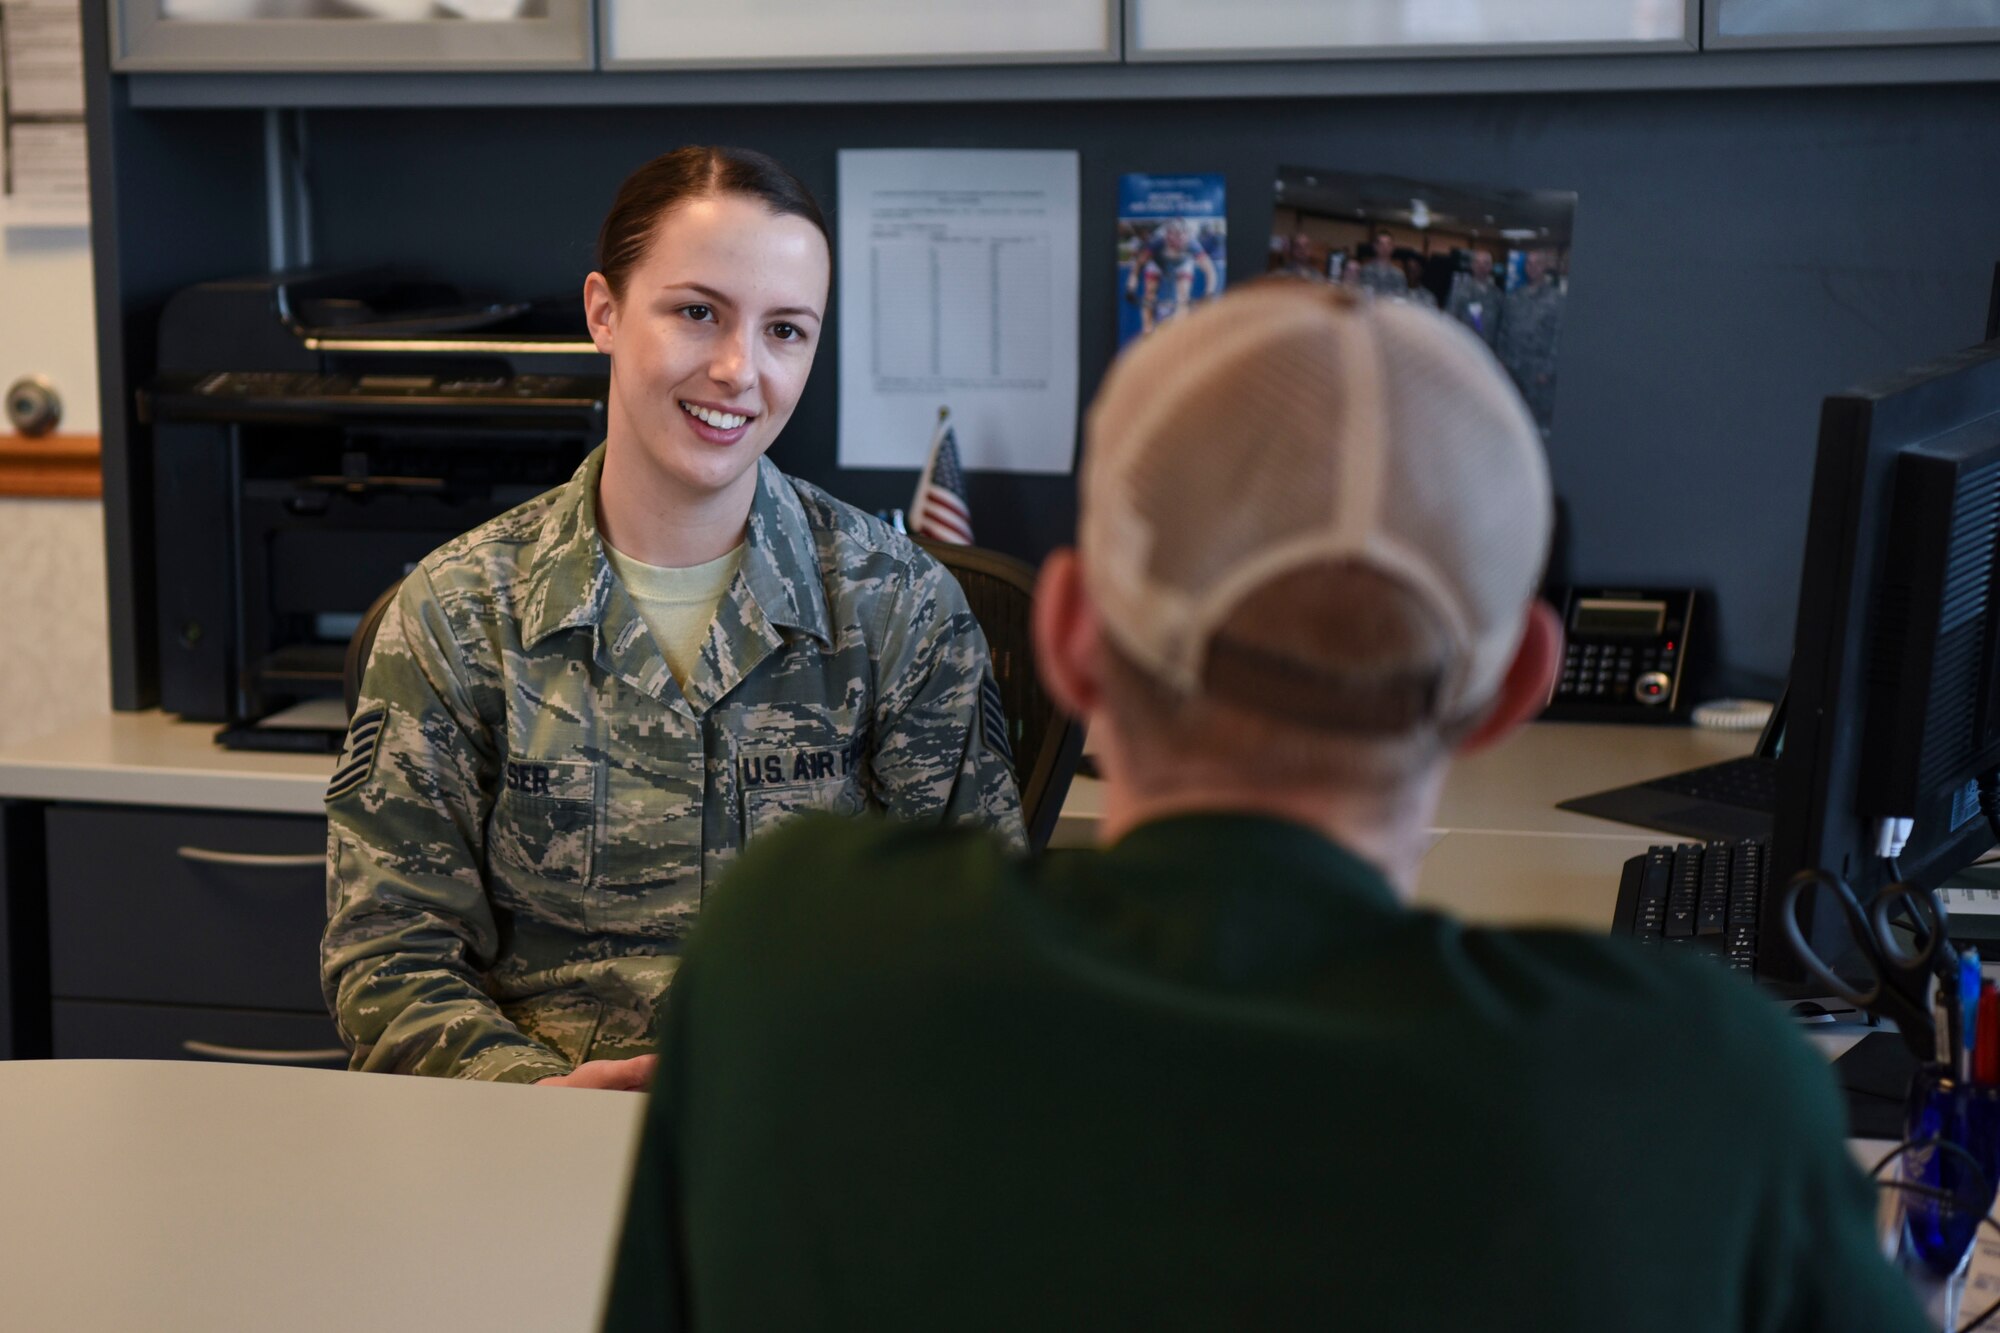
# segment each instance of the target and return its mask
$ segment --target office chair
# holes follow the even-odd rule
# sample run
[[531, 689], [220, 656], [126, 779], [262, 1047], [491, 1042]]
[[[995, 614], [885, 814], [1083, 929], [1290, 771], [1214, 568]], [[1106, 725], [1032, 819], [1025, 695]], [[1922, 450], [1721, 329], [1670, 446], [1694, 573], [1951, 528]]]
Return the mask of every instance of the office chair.
[[400, 587], [400, 578], [382, 592], [368, 607], [350, 638], [343, 663], [343, 692], [347, 716], [351, 719], [358, 702], [363, 677], [380, 626]]
[[1055, 707], [1043, 690], [1034, 667], [1029, 628], [1035, 573], [1026, 563], [997, 551], [918, 539], [916, 543], [948, 569], [958, 581], [987, 638], [997, 685], [1015, 734], [1012, 740], [1029, 846], [1038, 851], [1047, 846], [1082, 752], [1085, 730]]
[[[1029, 618], [1034, 582], [1032, 567], [1006, 554], [975, 547], [919, 541], [958, 581], [987, 638], [1001, 699], [1015, 733], [1011, 739], [1021, 790], [1023, 815], [1030, 847], [1038, 851], [1047, 846], [1082, 752], [1084, 730], [1056, 709], [1041, 688], [1031, 656]], [[347, 714], [352, 717], [375, 636], [401, 582], [386, 589], [368, 608], [350, 639], [344, 660], [343, 685]]]

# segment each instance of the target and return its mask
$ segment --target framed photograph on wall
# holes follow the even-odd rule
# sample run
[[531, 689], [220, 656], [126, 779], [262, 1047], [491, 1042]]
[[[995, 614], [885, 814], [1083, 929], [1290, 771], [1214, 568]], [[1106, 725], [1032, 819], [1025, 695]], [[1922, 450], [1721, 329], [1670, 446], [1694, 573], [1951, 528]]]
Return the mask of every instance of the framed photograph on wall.
[[1478, 337], [1507, 371], [1545, 440], [1554, 427], [1559, 344], [1566, 311], [1577, 195], [1569, 191], [1432, 181], [1323, 168], [1281, 166], [1277, 174], [1266, 272], [1345, 287], [1360, 299], [1404, 302], [1450, 316]]
[[105, 0], [110, 5], [113, 67], [121, 71], [315, 71], [588, 69], [594, 61], [591, 0]]

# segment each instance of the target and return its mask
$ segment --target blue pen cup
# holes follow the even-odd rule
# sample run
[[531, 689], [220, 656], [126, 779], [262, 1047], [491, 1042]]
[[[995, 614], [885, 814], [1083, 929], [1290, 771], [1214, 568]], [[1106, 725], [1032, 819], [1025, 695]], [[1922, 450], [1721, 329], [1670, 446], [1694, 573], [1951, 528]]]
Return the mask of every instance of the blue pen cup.
[[1914, 1260], [1940, 1281], [1956, 1274], [1970, 1253], [1982, 1219], [1991, 1211], [2000, 1179], [2000, 1087], [1969, 1085], [1948, 1077], [1940, 1066], [1924, 1066], [1913, 1079], [1907, 1111], [1905, 1141], [1913, 1146], [1900, 1157], [1900, 1179], [1938, 1192], [1942, 1197], [1903, 1192], [1901, 1246], [1906, 1260]]

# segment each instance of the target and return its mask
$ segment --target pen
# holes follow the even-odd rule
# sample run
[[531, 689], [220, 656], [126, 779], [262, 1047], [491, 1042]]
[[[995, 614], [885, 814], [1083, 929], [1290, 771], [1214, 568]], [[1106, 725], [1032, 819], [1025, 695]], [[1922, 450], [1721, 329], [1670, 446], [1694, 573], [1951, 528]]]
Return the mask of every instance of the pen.
[[1956, 1072], [1961, 1081], [1971, 1080], [1974, 1054], [1976, 1046], [1982, 978], [1980, 959], [1977, 949], [1968, 949], [1960, 956], [1958, 998], [1961, 1029], [1957, 1054]]
[[1947, 989], [1935, 975], [1929, 982], [1929, 999], [1934, 1031], [1934, 1060], [1948, 1071], [1955, 1071], [1954, 1046], [1959, 1032]]
[[1989, 982], [1982, 984], [1976, 1026], [1976, 1046], [1974, 1056], [1974, 1083], [1985, 1086], [2000, 1085], [2000, 988]]

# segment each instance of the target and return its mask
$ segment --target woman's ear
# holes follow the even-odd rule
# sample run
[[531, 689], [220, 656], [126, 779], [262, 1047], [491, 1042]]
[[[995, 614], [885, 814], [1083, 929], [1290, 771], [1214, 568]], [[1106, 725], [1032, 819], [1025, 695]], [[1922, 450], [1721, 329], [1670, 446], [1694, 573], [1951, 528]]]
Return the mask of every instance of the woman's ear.
[[608, 356], [612, 354], [617, 310], [617, 301], [608, 282], [601, 273], [593, 271], [587, 278], [584, 289], [584, 302], [587, 324], [594, 344], [599, 352]]

